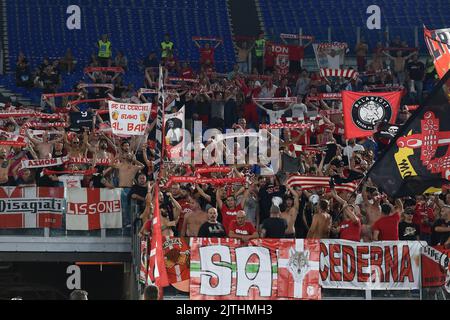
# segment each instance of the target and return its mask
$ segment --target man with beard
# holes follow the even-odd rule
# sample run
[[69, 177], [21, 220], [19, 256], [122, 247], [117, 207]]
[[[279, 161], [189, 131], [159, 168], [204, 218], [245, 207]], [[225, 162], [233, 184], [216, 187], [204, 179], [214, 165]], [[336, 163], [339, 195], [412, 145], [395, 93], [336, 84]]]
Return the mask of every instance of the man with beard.
[[217, 214], [217, 209], [210, 207], [207, 212], [208, 220], [204, 223], [201, 226], [198, 233], [198, 237], [213, 238], [218, 238], [225, 237], [227, 236], [225, 232], [224, 226], [219, 222], [217, 220], [218, 212]]
[[144, 165], [136, 160], [136, 156], [130, 153], [126, 153], [123, 158], [119, 159], [116, 158], [111, 168], [117, 169], [119, 174], [119, 188], [127, 188], [132, 187], [134, 178], [138, 171], [142, 170], [144, 167]]
[[181, 237], [197, 237], [201, 226], [208, 220], [208, 214], [201, 210], [200, 204], [192, 197], [189, 198], [189, 203], [192, 211], [185, 215], [181, 231]]

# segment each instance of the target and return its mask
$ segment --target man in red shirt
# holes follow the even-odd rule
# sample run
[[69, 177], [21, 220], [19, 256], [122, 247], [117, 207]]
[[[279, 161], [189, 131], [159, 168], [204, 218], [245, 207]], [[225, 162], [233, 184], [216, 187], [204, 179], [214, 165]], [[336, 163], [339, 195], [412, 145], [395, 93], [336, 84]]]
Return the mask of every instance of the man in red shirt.
[[248, 188], [246, 186], [245, 191], [239, 204], [236, 204], [236, 200], [235, 196], [231, 195], [227, 197], [225, 203], [223, 203], [222, 198], [222, 188], [217, 189], [216, 194], [216, 199], [217, 205], [221, 212], [222, 222], [223, 225], [227, 234], [229, 234], [229, 229], [231, 221], [235, 219], [237, 212], [243, 210], [247, 198], [249, 193]]
[[426, 202], [423, 195], [418, 195], [420, 196], [416, 196], [416, 204], [414, 210], [414, 214], [412, 223], [417, 224], [420, 228], [420, 240], [430, 242], [431, 239], [432, 229], [435, 219], [433, 204], [434, 204], [431, 199]]
[[403, 212], [403, 204], [401, 200], [397, 198], [396, 202], [396, 206], [394, 207], [394, 211], [392, 214], [392, 205], [388, 203], [383, 203], [381, 206], [381, 211], [383, 216], [378, 219], [374, 224], [372, 228], [373, 230], [373, 241], [399, 241], [399, 224], [401, 216], [401, 212]]
[[236, 238], [242, 241], [247, 242], [252, 239], [258, 238], [258, 234], [255, 228], [252, 223], [246, 220], [246, 215], [245, 211], [241, 210], [236, 213], [236, 220], [232, 220], [229, 227], [229, 231], [228, 236], [231, 238]]
[[202, 65], [206, 64], [211, 66], [214, 65], [214, 54], [215, 50], [221, 43], [221, 41], [217, 41], [216, 45], [212, 48], [208, 42], [207, 41], [204, 47], [202, 47], [198, 41], [194, 39], [194, 42], [199, 49], [200, 57], [200, 64]]
[[335, 199], [343, 206], [344, 220], [341, 221], [337, 229], [339, 233], [339, 238], [345, 240], [349, 240], [353, 241], [360, 242], [361, 236], [361, 230], [362, 228], [360, 220], [356, 214], [355, 209], [355, 204], [350, 204], [339, 196], [336, 192], [334, 188], [331, 189], [333, 198]]

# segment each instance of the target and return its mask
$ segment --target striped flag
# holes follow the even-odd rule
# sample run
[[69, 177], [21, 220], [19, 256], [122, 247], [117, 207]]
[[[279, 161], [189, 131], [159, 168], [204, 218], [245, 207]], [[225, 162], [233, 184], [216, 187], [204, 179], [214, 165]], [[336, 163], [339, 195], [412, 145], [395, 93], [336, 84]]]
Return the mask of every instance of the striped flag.
[[157, 182], [154, 187], [154, 197], [155, 195], [154, 204], [154, 212], [152, 224], [152, 231], [150, 251], [149, 260], [149, 270], [148, 275], [152, 283], [159, 287], [164, 287], [169, 285], [164, 258], [163, 243], [161, 228], [161, 219], [159, 205], [159, 186]]
[[162, 157], [164, 156], [163, 151], [163, 139], [162, 141], [163, 133], [163, 119], [165, 102], [164, 91], [164, 71], [162, 65], [159, 68], [159, 76], [158, 97], [157, 110], [156, 133], [156, 146], [155, 150], [154, 171], [154, 181], [157, 181], [160, 172]]
[[321, 290], [319, 282], [319, 268], [320, 246], [320, 241], [316, 239], [305, 240], [301, 239], [291, 240], [280, 239], [280, 244], [278, 252], [278, 296], [282, 297], [306, 299], [321, 299]]
[[[297, 186], [304, 190], [306, 190], [323, 187], [328, 188], [330, 187], [330, 183], [331, 177], [327, 176], [326, 177], [297, 175], [291, 175], [287, 181], [287, 185], [292, 188]], [[353, 192], [357, 189], [358, 185], [356, 182], [349, 182], [335, 185], [335, 191], [342, 191]]]

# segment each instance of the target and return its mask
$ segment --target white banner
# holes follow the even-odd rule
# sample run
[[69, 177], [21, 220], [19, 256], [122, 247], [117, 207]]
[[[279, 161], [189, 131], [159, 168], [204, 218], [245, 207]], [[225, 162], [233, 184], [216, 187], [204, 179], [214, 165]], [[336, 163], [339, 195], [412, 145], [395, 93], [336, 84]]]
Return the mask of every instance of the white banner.
[[323, 288], [345, 289], [396, 290], [420, 289], [420, 263], [421, 247], [427, 244], [416, 241], [389, 241], [366, 243], [362, 243], [340, 240], [321, 240], [320, 257], [320, 283]]
[[143, 135], [147, 126], [148, 120], [150, 115], [151, 107], [151, 103], [145, 104], [137, 104], [123, 103], [111, 101], [108, 101], [110, 118], [112, 131], [114, 134], [127, 135]]
[[332, 42], [334, 43], [317, 43], [313, 44], [313, 48], [315, 53], [317, 63], [319, 68], [339, 69], [344, 63], [345, 54], [347, 49], [347, 43]]
[[67, 157], [59, 157], [61, 158], [40, 159], [26, 160], [22, 160], [21, 162], [22, 168], [40, 168], [58, 166], [63, 164], [69, 160], [69, 158]]
[[66, 230], [90, 230], [114, 228], [122, 228], [122, 208], [121, 195], [122, 189], [118, 188], [114, 189], [98, 188], [72, 188], [66, 194], [67, 199]]

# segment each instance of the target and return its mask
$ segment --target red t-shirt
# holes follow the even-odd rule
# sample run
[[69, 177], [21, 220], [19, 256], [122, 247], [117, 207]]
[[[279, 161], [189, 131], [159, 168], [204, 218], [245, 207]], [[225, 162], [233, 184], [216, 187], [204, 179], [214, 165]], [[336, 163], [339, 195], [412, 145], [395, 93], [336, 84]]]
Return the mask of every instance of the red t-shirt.
[[224, 227], [227, 234], [229, 233], [229, 229], [230, 223], [234, 220], [235, 220], [237, 212], [243, 209], [239, 203], [234, 209], [230, 209], [225, 205], [227, 204], [223, 204], [221, 208], [222, 223]]
[[200, 63], [205, 63], [208, 59], [212, 65], [213, 63], [214, 65], [214, 48], [211, 47], [207, 49], [205, 48], [201, 48], [199, 49], [200, 55]]
[[413, 218], [413, 223], [420, 226], [420, 233], [423, 234], [431, 234], [432, 232], [431, 226], [428, 225], [424, 223], [424, 218], [428, 217], [429, 222], [433, 223], [435, 219], [434, 213], [433, 209], [429, 207], [425, 207], [425, 204], [420, 203], [416, 203], [415, 210]]
[[399, 233], [398, 228], [400, 220], [400, 213], [396, 212], [395, 214], [387, 216], [383, 216], [376, 221], [373, 226], [373, 230], [378, 230], [379, 234], [378, 241], [399, 241]]
[[245, 223], [242, 227], [242, 225], [238, 225], [237, 220], [232, 220], [229, 226], [229, 232], [233, 231], [234, 232], [239, 235], [251, 235], [256, 231], [255, 228], [251, 222], [247, 221]]
[[294, 61], [299, 61], [304, 58], [304, 48], [303, 46], [293, 45], [287, 45], [289, 49], [289, 60]]
[[340, 226], [340, 239], [347, 240], [355, 241], [359, 242], [361, 238], [361, 223], [359, 219], [357, 222], [353, 222], [350, 220], [345, 220], [340, 223], [339, 228]]

